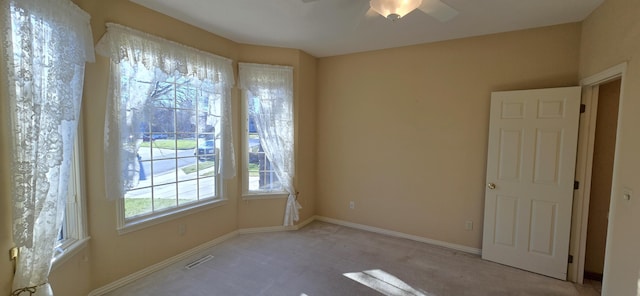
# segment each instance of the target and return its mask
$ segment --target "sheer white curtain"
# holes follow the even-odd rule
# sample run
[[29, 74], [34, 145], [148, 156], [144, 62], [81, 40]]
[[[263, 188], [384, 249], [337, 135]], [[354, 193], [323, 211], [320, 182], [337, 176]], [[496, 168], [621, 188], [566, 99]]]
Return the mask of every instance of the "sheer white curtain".
[[67, 0], [0, 0], [0, 49], [2, 61], [2, 97], [9, 105], [9, 113], [2, 116], [9, 119], [12, 160], [13, 229], [13, 240], [20, 250], [13, 286], [15, 293], [26, 292], [35, 295], [53, 295], [48, 279], [55, 246], [63, 219], [67, 193], [74, 139], [76, 132], [81, 103], [85, 62], [94, 60], [92, 37], [89, 22], [89, 15]]
[[293, 103], [293, 68], [286, 66], [265, 65], [259, 64], [239, 63], [239, 84], [241, 89], [245, 90], [247, 99], [253, 100], [255, 111], [253, 117], [262, 146], [273, 167], [283, 187], [289, 194], [286, 205], [284, 221], [284, 226], [290, 226], [299, 220], [299, 211], [301, 207], [296, 198], [297, 193], [293, 183], [295, 175]]
[[[105, 161], [107, 197], [111, 199], [122, 198], [126, 190], [135, 186], [138, 180], [139, 163], [136, 154], [138, 142], [131, 139], [138, 139], [139, 127], [136, 123], [140, 114], [131, 110], [141, 110], [148, 100], [150, 88], [131, 90], [126, 80], [121, 78], [121, 73], [128, 72], [130, 77], [141, 81], [161, 80], [176, 73], [204, 82], [210, 82], [216, 88], [215, 93], [221, 94], [222, 104], [222, 140], [220, 173], [225, 180], [235, 176], [235, 163], [231, 124], [231, 88], [234, 84], [232, 60], [215, 55], [117, 24], [109, 23], [105, 34], [95, 47], [99, 54], [110, 58], [112, 65], [105, 128]], [[117, 179], [112, 176], [122, 176]]]

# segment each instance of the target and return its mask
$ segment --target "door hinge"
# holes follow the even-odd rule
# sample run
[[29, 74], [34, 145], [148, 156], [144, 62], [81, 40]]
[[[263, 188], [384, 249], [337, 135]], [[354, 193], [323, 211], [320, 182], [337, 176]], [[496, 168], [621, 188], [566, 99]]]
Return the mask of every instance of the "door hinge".
[[580, 104], [580, 113], [585, 113], [586, 109], [586, 105], [584, 104]]
[[574, 256], [570, 255], [568, 257], [568, 263], [573, 263], [573, 257]]
[[574, 181], [574, 187], [573, 185], [574, 190], [580, 189], [579, 188], [580, 184], [579, 181]]

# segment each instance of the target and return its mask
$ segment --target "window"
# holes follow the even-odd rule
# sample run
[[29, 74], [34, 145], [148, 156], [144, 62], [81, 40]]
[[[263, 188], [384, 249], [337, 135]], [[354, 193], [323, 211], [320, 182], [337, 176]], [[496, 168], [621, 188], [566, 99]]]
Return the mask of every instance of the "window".
[[245, 116], [245, 156], [244, 191], [245, 195], [281, 194], [290, 191], [291, 181], [282, 179], [292, 178], [294, 169], [293, 142], [294, 127], [293, 116], [292, 71], [290, 67], [240, 63], [241, 86], [245, 91], [243, 92]]
[[176, 72], [171, 75], [148, 75], [143, 68], [135, 70], [126, 63], [120, 63], [121, 95], [126, 101], [127, 120], [131, 121], [130, 125], [121, 126], [129, 134], [129, 139], [123, 146], [124, 150], [135, 156], [136, 160], [128, 169], [124, 199], [125, 220], [133, 220], [137, 218], [161, 213], [173, 209], [192, 206], [196, 204], [220, 199], [221, 195], [220, 177], [218, 172], [221, 138], [222, 99], [212, 83], [199, 81]]
[[299, 211], [301, 207], [297, 200], [298, 193], [294, 185], [295, 169], [294, 140], [293, 91], [293, 67], [283, 66], [239, 63], [239, 83], [244, 95], [245, 124], [246, 128], [245, 139], [245, 153], [244, 158], [245, 168], [243, 184], [243, 192], [246, 198], [260, 198], [266, 195], [279, 195], [284, 192], [288, 193], [283, 226], [290, 226], [299, 220]]
[[76, 138], [70, 172], [67, 197], [63, 220], [61, 228], [60, 228], [53, 258], [54, 266], [73, 254], [84, 246], [88, 239], [87, 234], [85, 209], [84, 204], [83, 184], [81, 169], [81, 154], [79, 148], [79, 140]]
[[223, 179], [228, 179], [235, 175], [231, 134], [231, 118], [230, 88], [234, 84], [231, 60], [198, 50], [116, 24], [107, 24], [107, 31], [96, 47], [97, 52], [110, 58], [112, 63], [110, 94], [108, 101], [105, 146], [107, 178], [106, 185], [108, 197], [118, 200], [118, 230], [123, 233], [209, 206], [224, 205]]
[[245, 102], [246, 118], [245, 122], [247, 127], [245, 136], [247, 148], [247, 153], [246, 157], [247, 161], [247, 171], [244, 175], [248, 177], [246, 183], [247, 189], [247, 193], [283, 193], [285, 191], [277, 175], [269, 157], [265, 152], [255, 122], [259, 116], [260, 106], [259, 98], [247, 92]]

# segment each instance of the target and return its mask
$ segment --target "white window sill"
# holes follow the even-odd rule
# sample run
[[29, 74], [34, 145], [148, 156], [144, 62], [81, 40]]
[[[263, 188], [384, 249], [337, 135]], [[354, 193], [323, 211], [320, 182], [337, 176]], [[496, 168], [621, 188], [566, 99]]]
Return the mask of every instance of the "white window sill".
[[52, 265], [51, 269], [54, 270], [58, 268], [75, 255], [77, 254], [87, 246], [90, 239], [90, 237], [85, 237], [85, 238], [77, 240], [62, 249], [62, 252], [58, 253], [52, 260]]
[[242, 199], [243, 200], [252, 200], [271, 199], [277, 199], [288, 198], [289, 194], [288, 192], [257, 192], [255, 193], [247, 193], [243, 194]]
[[218, 199], [216, 200], [212, 200], [205, 203], [197, 203], [190, 207], [176, 209], [174, 210], [133, 220], [129, 222], [125, 222], [125, 225], [117, 229], [119, 235], [121, 235], [140, 230], [148, 227], [166, 222], [175, 219], [193, 214], [202, 211], [226, 205], [228, 200], [224, 199]]

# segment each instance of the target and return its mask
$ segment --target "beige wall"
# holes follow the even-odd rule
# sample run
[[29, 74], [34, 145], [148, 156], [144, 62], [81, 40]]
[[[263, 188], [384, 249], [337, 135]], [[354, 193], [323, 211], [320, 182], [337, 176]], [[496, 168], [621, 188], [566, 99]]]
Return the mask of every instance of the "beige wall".
[[316, 176], [317, 168], [316, 164], [317, 148], [317, 130], [316, 83], [317, 59], [302, 51], [299, 57], [300, 65], [297, 73], [299, 84], [297, 93], [298, 103], [295, 107], [297, 122], [301, 128], [297, 129], [296, 156], [297, 167], [296, 175], [298, 176], [296, 182], [299, 191], [298, 200], [302, 206], [300, 213], [300, 221], [304, 221], [312, 217], [316, 212]]
[[[481, 248], [490, 95], [492, 91], [568, 86], [578, 84], [579, 23], [543, 28], [320, 59], [318, 63], [318, 179], [318, 215], [369, 225], [474, 248]], [[474, 221], [473, 231], [464, 231], [465, 220]], [[349, 210], [349, 201], [355, 201], [355, 209]]]
[[598, 98], [597, 114], [591, 183], [585, 258], [585, 271], [594, 274], [603, 274], [606, 238], [613, 171], [613, 163], [615, 152], [615, 146], [620, 90], [620, 81], [619, 79], [600, 86]]
[[51, 271], [49, 279], [56, 296], [60, 296], [64, 295], [75, 296], [73, 295], [83, 296], [87, 295], [92, 290], [91, 281], [91, 273], [89, 261], [90, 257], [90, 248], [85, 248]]
[[[640, 135], [638, 128], [640, 124], [640, 63], [640, 1], [632, 0], [607, 0], [583, 22], [580, 61], [580, 75], [584, 78], [626, 61], [628, 65], [625, 79], [622, 81], [621, 110], [619, 117], [619, 130], [617, 142], [617, 154], [614, 169], [614, 180], [612, 186], [611, 214], [604, 272], [603, 295], [636, 295], [640, 293], [640, 234], [638, 230], [640, 223], [640, 202], [637, 197], [640, 192]], [[622, 199], [622, 191], [625, 186], [634, 190], [635, 196], [629, 201]]]

